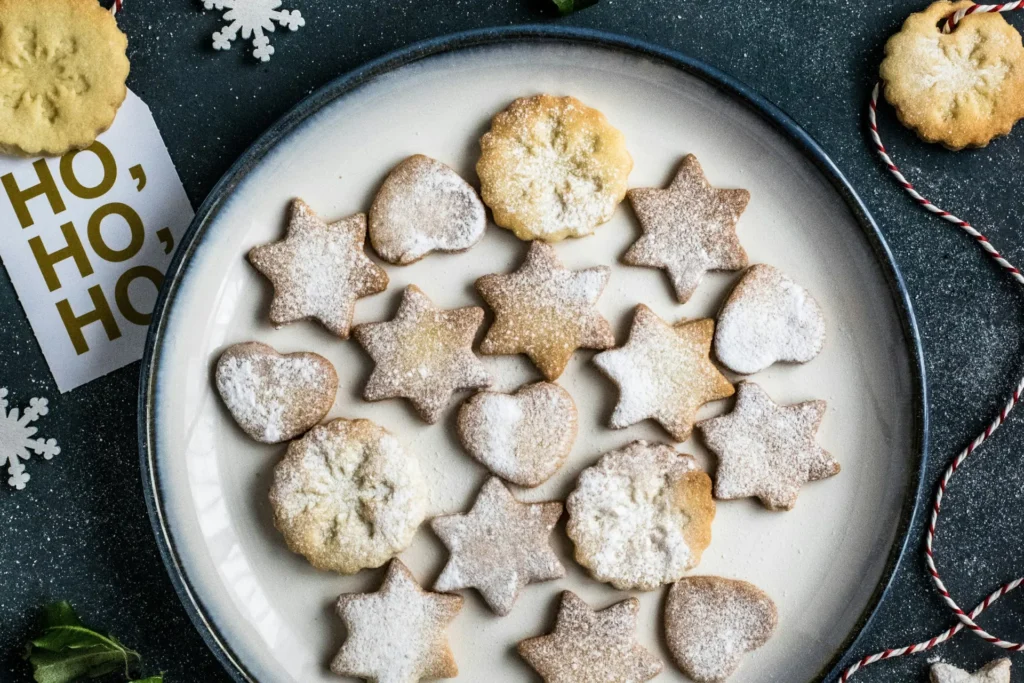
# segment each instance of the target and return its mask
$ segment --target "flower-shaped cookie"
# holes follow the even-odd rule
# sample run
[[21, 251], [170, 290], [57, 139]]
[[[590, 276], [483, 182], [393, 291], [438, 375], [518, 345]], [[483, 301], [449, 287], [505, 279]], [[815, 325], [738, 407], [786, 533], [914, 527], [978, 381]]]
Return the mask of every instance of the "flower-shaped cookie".
[[108, 11], [96, 2], [77, 0], [0, 0], [0, 153], [30, 155], [45, 154], [60, 155], [72, 149], [87, 147], [111, 125], [127, 93], [125, 82], [130, 66], [126, 56], [127, 40]]
[[895, 107], [899, 120], [928, 142], [938, 142], [951, 149], [984, 146], [994, 137], [1008, 134], [1015, 122], [1024, 116], [1024, 48], [1020, 34], [998, 13], [978, 13], [967, 16], [948, 34], [942, 33], [939, 23], [957, 10], [972, 5], [970, 0], [955, 3], [942, 1], [933, 3], [925, 11], [913, 14], [906, 20], [901, 30], [889, 39], [885, 49], [886, 57], [880, 68], [886, 99]]
[[941, 662], [933, 664], [930, 673], [931, 683], [1010, 683], [1011, 661], [1007, 658], [1002, 658], [989, 663], [975, 673], [971, 674], [947, 663]]

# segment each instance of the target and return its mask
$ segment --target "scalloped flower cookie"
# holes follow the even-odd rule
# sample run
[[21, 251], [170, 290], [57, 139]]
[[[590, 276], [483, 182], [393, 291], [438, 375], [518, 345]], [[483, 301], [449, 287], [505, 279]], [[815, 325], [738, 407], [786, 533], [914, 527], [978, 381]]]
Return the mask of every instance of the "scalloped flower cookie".
[[623, 134], [609, 123], [603, 114], [574, 98], [541, 94], [515, 100], [508, 108], [494, 117], [490, 131], [480, 139], [482, 153], [477, 165], [483, 201], [492, 211], [495, 224], [514, 232], [519, 239], [553, 242], [592, 234], [595, 228], [608, 220], [626, 194], [628, 177], [633, 165]]
[[886, 57], [879, 68], [886, 98], [894, 107], [901, 122], [914, 130], [926, 142], [938, 142], [953, 150], [984, 146], [994, 137], [1008, 134], [1015, 123], [1024, 116], [1024, 48], [1020, 34], [998, 13], [978, 13], [966, 17], [949, 34], [942, 34], [939, 22], [972, 2], [965, 0], [957, 3], [941, 1], [933, 3], [926, 10], [909, 16], [900, 31], [891, 37], [885, 47]]
[[314, 428], [303, 437], [290, 443], [285, 456], [275, 467], [269, 496], [275, 523], [292, 551], [302, 555], [316, 568], [350, 575], [364, 568], [377, 568], [409, 546], [426, 513], [428, 491], [417, 460], [406, 452], [396, 437], [368, 419], [338, 419]]
[[96, 2], [88, 0], [0, 0], [0, 153], [34, 156], [40, 154], [61, 155], [71, 150], [88, 147], [98, 135], [109, 128], [127, 94], [126, 81], [130, 66], [126, 56], [127, 40], [111, 14]]
[[584, 470], [566, 503], [569, 519], [566, 531], [575, 546], [575, 558], [596, 580], [611, 583], [616, 589], [648, 591], [677, 580], [698, 564], [711, 539], [711, 526], [716, 510], [711, 494], [711, 479], [697, 465], [693, 457], [675, 451], [667, 445], [636, 441], [621, 449], [604, 454], [597, 464]]

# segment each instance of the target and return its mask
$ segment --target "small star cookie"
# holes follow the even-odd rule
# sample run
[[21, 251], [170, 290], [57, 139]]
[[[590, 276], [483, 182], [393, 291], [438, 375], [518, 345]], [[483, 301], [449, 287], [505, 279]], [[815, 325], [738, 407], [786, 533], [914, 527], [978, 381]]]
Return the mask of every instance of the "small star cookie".
[[42, 154], [59, 156], [73, 149], [87, 148], [110, 127], [127, 94], [126, 81], [129, 71], [129, 62], [126, 56], [127, 38], [109, 11], [96, 2], [77, 0], [0, 0], [0, 153], [36, 156]]
[[777, 405], [759, 385], [746, 381], [738, 384], [737, 400], [733, 411], [726, 415], [702, 421], [697, 426], [709, 448], [717, 455], [719, 461], [715, 483], [715, 496], [721, 500], [757, 496], [769, 510], [788, 510], [794, 507], [801, 487], [806, 482], [819, 480], [838, 474], [840, 466], [829, 453], [816, 444], [815, 435], [826, 410], [826, 402], [819, 400], [786, 406]]
[[971, 0], [957, 2], [935, 2], [922, 12], [911, 14], [898, 32], [888, 40], [880, 70], [886, 99], [893, 105], [900, 120], [927, 142], [938, 142], [951, 149], [985, 146], [993, 137], [1008, 134], [1015, 123], [1024, 116], [1024, 48], [1020, 34], [998, 13], [978, 13], [967, 16], [948, 34], [943, 34], [939, 24], [959, 9], [972, 6]]
[[479, 306], [445, 310], [435, 307], [425, 293], [413, 284], [406, 288], [396, 316], [390, 321], [357, 325], [353, 330], [354, 336], [375, 362], [376, 366], [364, 390], [364, 399], [371, 401], [400, 397], [409, 399], [422, 419], [432, 424], [439, 420], [453, 393], [460, 390], [490, 386], [491, 378], [472, 350], [473, 341], [483, 319], [484, 311]]
[[662, 671], [664, 665], [634, 639], [640, 605], [637, 599], [629, 598], [596, 612], [573, 592], [563, 591], [554, 633], [521, 641], [517, 647], [518, 652], [538, 673], [546, 683], [641, 683], [652, 679]]
[[628, 265], [645, 266], [664, 269], [669, 276], [679, 302], [686, 303], [708, 270], [739, 270], [747, 265], [747, 256], [736, 235], [736, 224], [750, 200], [750, 192], [742, 189], [718, 189], [709, 184], [696, 157], [690, 153], [682, 161], [675, 177], [667, 189], [645, 188], [632, 189], [627, 193], [644, 233], [621, 258]]
[[566, 503], [569, 519], [566, 530], [575, 547], [575, 559], [590, 571], [596, 580], [610, 583], [619, 590], [651, 590], [678, 579], [698, 564], [711, 539], [711, 527], [715, 514], [715, 504], [711, 495], [711, 481], [707, 474], [698, 468], [692, 456], [678, 453], [667, 445], [636, 441], [623, 448], [603, 455], [596, 465], [584, 469]]
[[603, 114], [572, 97], [557, 97], [542, 94], [518, 99], [493, 118], [491, 129], [480, 139], [481, 155], [476, 168], [480, 180], [482, 200], [490, 207], [496, 224], [511, 230], [521, 241], [538, 239], [553, 242], [592, 234], [595, 228], [608, 220], [626, 193], [628, 176], [633, 166], [623, 135], [609, 123]]
[[665, 606], [665, 633], [668, 646], [674, 660], [688, 677], [701, 683], [715, 683], [726, 680], [738, 667], [744, 654], [762, 646], [769, 640], [778, 622], [777, 608], [769, 596], [751, 583], [714, 576], [695, 576], [681, 579], [670, 588]]
[[549, 545], [549, 537], [564, 508], [560, 502], [520, 503], [497, 478], [491, 478], [483, 486], [469, 513], [435, 517], [430, 525], [451, 553], [450, 558], [435, 585], [435, 590], [448, 592], [471, 587], [477, 589], [494, 612], [501, 617], [510, 612], [522, 588], [531, 583], [561, 578], [566, 572]]
[[1007, 658], [1002, 658], [990, 662], [974, 674], [970, 674], [954, 666], [944, 663], [937, 663], [932, 665], [930, 673], [931, 683], [1010, 683], [1011, 661]]
[[377, 683], [415, 683], [423, 679], [453, 678], [458, 675], [458, 669], [448, 643], [446, 628], [462, 608], [463, 599], [459, 596], [428, 592], [422, 589], [406, 566], [399, 559], [392, 559], [380, 589], [375, 593], [341, 595], [337, 603], [337, 612], [345, 624], [348, 634], [343, 646], [331, 663], [330, 668], [335, 674], [360, 678]]
[[282, 241], [255, 247], [247, 254], [251, 264], [272, 282], [275, 291], [270, 310], [270, 320], [278, 326], [309, 318], [316, 318], [332, 333], [343, 339], [348, 339], [356, 299], [384, 291], [389, 283], [386, 273], [369, 259], [363, 251], [366, 233], [366, 218], [364, 214], [357, 214], [333, 223], [327, 223], [320, 219], [305, 202], [296, 198], [291, 206], [286, 238]]
[[714, 322], [709, 319], [684, 321], [672, 326], [662, 320], [645, 305], [639, 304], [636, 310], [629, 338], [625, 346], [598, 354], [594, 359], [594, 364], [619, 387], [620, 397], [610, 420], [610, 427], [623, 428], [649, 418], [656, 420], [678, 441], [685, 441], [690, 435], [697, 410], [705, 403], [731, 396], [735, 389], [709, 360], [709, 350], [714, 330]]
[[403, 265], [415, 262], [433, 251], [460, 252], [469, 249], [482, 238], [486, 225], [486, 211], [474, 189], [453, 170], [444, 164], [424, 155], [413, 155], [398, 164], [387, 176], [374, 199], [369, 215], [369, 238], [374, 249], [382, 259], [394, 264]]
[[541, 242], [533, 242], [524, 263], [517, 271], [506, 275], [492, 274], [481, 277], [476, 283], [477, 290], [495, 313], [495, 321], [481, 344], [481, 354], [498, 355], [526, 353], [549, 381], [559, 377], [577, 348], [606, 349], [615, 345], [614, 335], [609, 322], [596, 310], [596, 303], [607, 283], [610, 273], [609, 267], [595, 267], [577, 271], [568, 270], [561, 263], [551, 245]]

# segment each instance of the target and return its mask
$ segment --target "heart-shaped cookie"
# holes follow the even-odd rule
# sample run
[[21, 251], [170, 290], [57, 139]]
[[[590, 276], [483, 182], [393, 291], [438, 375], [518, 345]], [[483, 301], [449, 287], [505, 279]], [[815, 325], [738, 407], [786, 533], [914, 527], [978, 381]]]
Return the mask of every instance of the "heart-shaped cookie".
[[665, 622], [666, 640], [674, 660], [686, 675], [700, 683], [715, 683], [726, 680], [737, 668], [744, 654], [764, 645], [771, 636], [777, 624], [778, 618], [776, 606], [764, 592], [748, 582], [712, 576], [694, 576], [681, 579], [670, 588], [665, 608]]
[[433, 251], [458, 252], [467, 250], [480, 240], [486, 228], [486, 211], [475, 190], [451, 168], [425, 155], [414, 155], [401, 162], [387, 176], [376, 195], [369, 214], [369, 238], [374, 249], [382, 259], [397, 265], [405, 265], [416, 261]]
[[257, 342], [245, 342], [228, 347], [218, 359], [215, 374], [216, 387], [225, 405], [240, 427], [252, 438], [263, 443], [278, 443], [287, 441], [307, 431], [322, 420], [334, 403], [338, 382], [336, 371], [329, 361], [318, 354], [306, 352], [281, 354], [268, 345]]
[[752, 374], [780, 361], [803, 363], [811, 360], [821, 351], [825, 340], [825, 322], [820, 306], [808, 292], [774, 267], [764, 264], [756, 264], [747, 269], [719, 312], [714, 341], [714, 350], [719, 361], [732, 371], [742, 374]]
[[535, 487], [547, 480], [562, 466], [570, 451], [577, 435], [578, 417], [574, 401], [569, 393], [554, 383], [540, 382], [522, 388], [514, 394], [480, 392], [465, 402], [459, 411], [457, 430], [462, 444], [470, 454], [501, 478], [524, 487]]

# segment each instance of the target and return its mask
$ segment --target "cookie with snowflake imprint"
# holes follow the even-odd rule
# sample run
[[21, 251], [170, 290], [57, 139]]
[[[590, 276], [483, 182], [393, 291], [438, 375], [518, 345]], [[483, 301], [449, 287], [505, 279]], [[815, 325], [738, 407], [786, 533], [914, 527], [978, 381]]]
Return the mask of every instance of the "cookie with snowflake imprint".
[[558, 259], [554, 246], [538, 241], [531, 245], [523, 264], [514, 273], [485, 275], [477, 280], [476, 287], [482, 297], [495, 312], [495, 319], [479, 348], [484, 355], [526, 354], [548, 380], [558, 379], [573, 355], [578, 348], [606, 349], [615, 345], [615, 337], [610, 325], [597, 309], [596, 304], [610, 277], [610, 268], [601, 266], [575, 271], [566, 269]]
[[379, 683], [413, 683], [426, 679], [451, 678], [458, 676], [458, 668], [448, 643], [446, 628], [462, 609], [463, 600], [460, 596], [428, 592], [422, 589], [406, 566], [395, 558], [390, 564], [380, 589], [374, 593], [341, 595], [337, 603], [337, 612], [345, 624], [347, 632], [346, 641], [329, 666], [331, 671], [341, 676], [349, 676]]
[[715, 683], [726, 680], [738, 667], [745, 654], [762, 646], [768, 641], [777, 626], [778, 618], [777, 608], [769, 596], [751, 583], [714, 576], [683, 577], [670, 588], [665, 605], [665, 634], [667, 644], [674, 660], [688, 677], [701, 683]]
[[636, 598], [629, 598], [601, 610], [594, 610], [574, 593], [565, 590], [562, 594], [555, 630], [550, 634], [521, 641], [517, 647], [518, 652], [537, 672], [546, 683], [614, 683], [622, 682], [641, 683], [657, 676], [663, 669], [663, 663], [636, 641], [635, 634], [640, 605]]
[[619, 387], [619, 399], [609, 422], [612, 428], [623, 428], [646, 419], [655, 419], [679, 442], [685, 441], [690, 435], [697, 410], [706, 403], [731, 396], [734, 391], [732, 385], [710, 361], [709, 354], [715, 323], [709, 319], [683, 321], [673, 326], [662, 320], [645, 305], [639, 304], [636, 310], [628, 341], [624, 346], [600, 353], [593, 360], [594, 364]]
[[990, 662], [981, 669], [972, 674], [946, 663], [939, 662], [932, 665], [930, 673], [930, 683], [1010, 683], [1011, 661], [1007, 658], [1002, 658]]
[[516, 100], [494, 117], [490, 130], [480, 139], [481, 155], [476, 168], [480, 180], [482, 201], [491, 209], [496, 224], [513, 231], [519, 239], [553, 242], [592, 234], [595, 228], [608, 220], [626, 193], [628, 175], [634, 165], [622, 133], [612, 126], [603, 114], [574, 98], [541, 94]]
[[816, 357], [824, 347], [826, 337], [825, 320], [820, 306], [808, 291], [774, 267], [764, 264], [755, 264], [745, 271], [723, 305], [717, 319], [714, 341], [714, 348], [717, 359], [730, 370], [743, 374], [755, 373], [777, 362], [806, 363]]
[[269, 497], [276, 526], [292, 551], [304, 556], [314, 567], [350, 575], [362, 569], [379, 567], [407, 547], [425, 516], [428, 494], [417, 460], [409, 454], [392, 434], [367, 419], [336, 419], [328, 423], [316, 426], [300, 439], [290, 442], [285, 456], [275, 467]]
[[777, 405], [759, 385], [746, 381], [738, 384], [736, 405], [731, 413], [699, 422], [697, 426], [709, 449], [718, 456], [718, 465], [715, 480], [715, 496], [721, 500], [757, 496], [771, 510], [788, 510], [794, 507], [802, 484], [837, 475], [841, 467], [831, 455], [816, 443], [815, 436], [825, 412], [826, 402], [820, 400], [785, 406]]
[[369, 240], [381, 259], [397, 265], [405, 265], [415, 262], [433, 251], [460, 252], [468, 250], [482, 238], [486, 225], [486, 211], [475, 190], [453, 170], [444, 164], [424, 155], [413, 155], [401, 162], [388, 174], [376, 195], [369, 213]]
[[549, 537], [563, 510], [560, 502], [520, 503], [497, 477], [485, 482], [469, 513], [440, 516], [431, 521], [432, 528], [450, 552], [450, 558], [434, 586], [435, 590], [449, 592], [465, 588], [476, 588], [493, 611], [501, 617], [510, 612], [521, 590], [528, 584], [560, 578], [565, 575], [565, 570], [549, 545]]
[[311, 352], [281, 354], [268, 345], [257, 342], [247, 342], [229, 346], [219, 357], [215, 372], [215, 384], [226, 407], [240, 427], [252, 438], [263, 443], [278, 443], [289, 440], [307, 431], [322, 420], [333, 406], [338, 384], [337, 372], [326, 358]]
[[130, 66], [126, 55], [127, 39], [110, 13], [97, 3], [80, 0], [0, 0], [0, 153], [26, 155], [61, 155], [71, 150], [89, 147], [98, 135], [109, 128], [127, 94], [126, 81]]
[[670, 278], [678, 300], [684, 304], [694, 292], [706, 272], [713, 270], [737, 270], [747, 266], [747, 256], [736, 235], [736, 224], [750, 200], [750, 193], [743, 189], [721, 189], [711, 186], [695, 156], [689, 153], [683, 160], [668, 189], [638, 188], [630, 190], [627, 195], [640, 223], [643, 234], [621, 258], [625, 264], [664, 269]]
[[571, 450], [578, 432], [578, 413], [571, 395], [559, 385], [545, 382], [538, 382], [522, 388], [513, 394], [486, 391], [477, 393], [463, 404], [458, 414], [457, 431], [461, 443], [470, 454], [501, 478], [523, 487], [536, 487], [546, 481], [563, 465]]
[[366, 218], [364, 214], [356, 214], [333, 223], [324, 222], [302, 199], [295, 199], [291, 205], [286, 237], [281, 241], [252, 248], [248, 255], [249, 262], [273, 283], [274, 295], [270, 309], [270, 320], [279, 327], [299, 320], [316, 319], [334, 334], [343, 339], [348, 339], [356, 299], [385, 291], [388, 283], [388, 275], [370, 260], [363, 251], [366, 234]]
[[885, 97], [895, 109], [900, 121], [928, 142], [938, 142], [953, 150], [987, 145], [992, 138], [1009, 133], [1013, 125], [1024, 116], [1024, 47], [1021, 36], [999, 13], [977, 13], [967, 16], [949, 33], [943, 33], [939, 23], [958, 10], [972, 5], [971, 0], [956, 2], [939, 1], [908, 17], [900, 31], [891, 37], [884, 48], [886, 56], [880, 67]]
[[483, 319], [483, 309], [474, 307], [446, 310], [437, 308], [422, 290], [411, 284], [405, 291], [398, 310], [392, 320], [358, 325], [353, 330], [355, 338], [364, 348], [376, 364], [363, 393], [365, 400], [376, 401], [399, 397], [408, 399], [422, 419], [431, 424], [439, 421], [454, 392], [490, 386], [491, 377], [472, 351], [472, 344]]
[[676, 580], [698, 564], [711, 539], [711, 525], [715, 515], [710, 477], [699, 469], [693, 456], [678, 453], [667, 445], [636, 441], [623, 448], [603, 455], [597, 463], [583, 471], [566, 503], [569, 519], [566, 531], [575, 546], [575, 558], [599, 581], [608, 582], [620, 590], [651, 590]]

